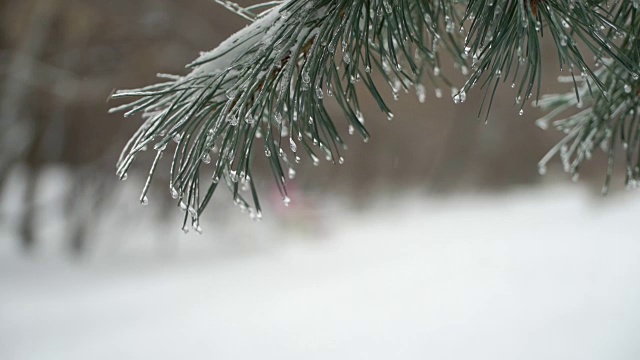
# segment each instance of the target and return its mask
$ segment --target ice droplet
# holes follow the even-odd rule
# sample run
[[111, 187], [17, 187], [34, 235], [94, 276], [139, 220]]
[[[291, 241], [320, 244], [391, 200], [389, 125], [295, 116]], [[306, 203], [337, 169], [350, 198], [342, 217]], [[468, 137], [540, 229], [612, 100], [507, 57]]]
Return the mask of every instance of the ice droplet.
[[425, 88], [422, 84], [418, 84], [415, 86], [416, 92], [416, 94], [420, 103], [424, 103], [426, 99]]
[[308, 72], [306, 70], [302, 75], [302, 79], [303, 83], [308, 84], [310, 83], [310, 76]]
[[343, 62], [348, 65], [349, 63], [350, 65], [351, 59], [349, 53], [345, 52], [344, 54], [343, 52]]
[[542, 165], [538, 165], [538, 173], [541, 175], [545, 175], [547, 171], [547, 169], [545, 165], [541, 164]]
[[454, 103], [458, 104], [459, 103], [464, 103], [462, 102], [466, 101], [466, 92], [463, 90], [453, 96], [453, 99]]

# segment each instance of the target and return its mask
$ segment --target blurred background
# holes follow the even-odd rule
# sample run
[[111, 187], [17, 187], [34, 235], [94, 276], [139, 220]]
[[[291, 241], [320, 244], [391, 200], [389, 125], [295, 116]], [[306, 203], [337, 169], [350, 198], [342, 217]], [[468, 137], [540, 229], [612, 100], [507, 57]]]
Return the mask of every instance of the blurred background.
[[[477, 119], [481, 91], [470, 94], [466, 103], [455, 106], [447, 95], [438, 100], [430, 89], [425, 105], [408, 93], [392, 105], [395, 115], [393, 122], [374, 111], [365, 114], [372, 139], [366, 145], [356, 135], [350, 139], [345, 165], [301, 165], [291, 186], [292, 206], [284, 208], [267, 172], [260, 177], [266, 219], [255, 223], [233, 206], [229, 195], [221, 192], [205, 214], [204, 235], [181, 233], [180, 213], [160, 178], [151, 192], [150, 206], [142, 207], [137, 200], [151, 162], [139, 161], [125, 183], [115, 177], [117, 155], [141, 119], [107, 114], [111, 91], [154, 83], [156, 73], [184, 74], [184, 65], [246, 24], [209, 0], [0, 0], [0, 359], [173, 358], [350, 358], [527, 359], [634, 359], [639, 357], [640, 293], [638, 289], [640, 245], [633, 224], [640, 207], [637, 193], [622, 191], [622, 177], [615, 178], [614, 191], [606, 198], [599, 196], [607, 162], [599, 154], [582, 171], [579, 183], [571, 183], [556, 160], [545, 177], [538, 175], [536, 163], [561, 136], [533, 125], [540, 112], [529, 105], [519, 117], [508, 85], [498, 93], [488, 125]], [[567, 91], [556, 84], [557, 64], [552, 46], [547, 48], [549, 66], [544, 69], [543, 92]]]

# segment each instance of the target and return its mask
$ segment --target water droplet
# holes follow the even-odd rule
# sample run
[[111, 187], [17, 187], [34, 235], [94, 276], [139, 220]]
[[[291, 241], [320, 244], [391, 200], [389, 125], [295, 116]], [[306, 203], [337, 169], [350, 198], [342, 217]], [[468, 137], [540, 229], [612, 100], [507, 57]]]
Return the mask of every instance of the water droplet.
[[545, 165], [539, 165], [538, 168], [538, 173], [541, 175], [545, 175], [547, 171], [547, 169]]
[[466, 100], [466, 92], [463, 90], [453, 96], [453, 100], [456, 104], [465, 102]]
[[424, 103], [426, 99], [425, 88], [422, 84], [418, 84], [415, 86], [416, 92], [416, 94], [420, 103]]
[[349, 53], [345, 52], [344, 54], [343, 52], [343, 62], [348, 65], [349, 63], [350, 65], [351, 59]]
[[628, 94], [631, 93], [632, 89], [630, 85], [629, 84], [625, 84], [624, 87], [625, 94], [626, 93]]
[[140, 199], [140, 203], [144, 206], [148, 205], [149, 203], [148, 197], [146, 195]]
[[208, 152], [206, 153], [202, 156], [202, 161], [206, 164], [210, 164], [211, 162], [211, 157], [209, 153]]
[[524, 112], [523, 109], [520, 109], [519, 111], [519, 115], [522, 116]]
[[288, 173], [288, 175], [289, 179], [293, 179], [295, 178], [296, 172], [293, 168], [289, 168]]
[[311, 82], [309, 74], [306, 70], [302, 75], [302, 79], [303, 83], [308, 84]]
[[173, 199], [177, 199], [179, 197], [179, 193], [178, 192], [175, 188], [171, 188], [170, 191], [171, 195]]
[[316, 90], [316, 94], [318, 99], [323, 99], [324, 95], [323, 91], [321, 87], [317, 87]]
[[289, 205], [291, 201], [291, 199], [287, 196], [286, 196], [283, 198], [283, 202], [285, 206], [289, 206]]

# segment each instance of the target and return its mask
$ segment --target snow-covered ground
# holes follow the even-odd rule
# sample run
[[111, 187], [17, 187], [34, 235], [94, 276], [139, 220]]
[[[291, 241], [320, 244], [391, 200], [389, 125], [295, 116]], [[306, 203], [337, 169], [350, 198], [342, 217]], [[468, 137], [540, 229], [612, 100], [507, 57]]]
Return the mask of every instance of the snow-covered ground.
[[232, 216], [233, 224], [218, 232], [214, 226], [205, 227], [205, 235], [174, 236], [150, 224], [137, 227], [122, 238], [109, 240], [108, 226], [88, 260], [67, 262], [62, 255], [21, 257], [13, 244], [10, 229], [4, 229], [0, 257], [0, 359], [94, 359], [492, 359], [582, 359], [640, 359], [640, 239], [637, 224], [640, 207], [638, 193], [601, 199], [576, 186], [524, 189], [500, 195], [463, 195], [441, 200], [424, 197], [380, 198], [361, 212], [329, 201], [317, 212], [322, 214], [322, 225], [291, 226], [300, 219], [276, 222], [272, 217], [258, 224]]

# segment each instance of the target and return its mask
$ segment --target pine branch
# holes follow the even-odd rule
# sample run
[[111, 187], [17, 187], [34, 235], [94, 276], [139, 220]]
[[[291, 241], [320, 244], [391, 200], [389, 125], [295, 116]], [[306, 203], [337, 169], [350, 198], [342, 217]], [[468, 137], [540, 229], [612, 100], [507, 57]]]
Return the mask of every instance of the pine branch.
[[609, 59], [598, 59], [604, 66], [595, 73], [604, 90], [591, 93], [587, 81], [581, 81], [581, 85], [577, 88], [577, 98], [574, 93], [550, 95], [544, 97], [538, 106], [550, 111], [548, 115], [538, 120], [538, 125], [546, 130], [550, 121], [566, 111], [575, 108], [580, 109], [576, 114], [553, 121], [553, 127], [567, 134], [539, 163], [540, 172], [545, 172], [547, 162], [558, 154], [566, 171], [572, 174], [574, 180], [578, 179], [580, 167], [584, 161], [590, 159], [595, 151], [600, 148], [608, 154], [608, 163], [603, 194], [608, 192], [614, 165], [617, 145], [621, 143], [625, 153], [626, 171], [625, 185], [629, 188], [637, 188], [640, 184], [640, 75], [640, 12], [637, 2], [622, 2], [615, 12], [614, 21], [630, 32], [612, 31], [606, 36], [613, 39], [621, 38], [621, 47], [623, 55], [636, 65], [636, 70], [631, 72], [619, 62]]
[[[118, 165], [118, 176], [124, 177], [137, 155], [151, 144], [159, 152], [141, 196], [141, 202], [145, 203], [148, 188], [158, 161], [172, 139], [176, 142], [171, 168], [170, 191], [186, 211], [184, 229], [189, 221], [199, 230], [199, 218], [221, 180], [232, 192], [236, 203], [259, 219], [261, 211], [251, 172], [256, 147], [261, 147], [268, 160], [285, 205], [290, 201], [286, 189], [285, 168], [293, 169], [305, 152], [315, 165], [324, 157], [334, 163], [343, 163], [342, 151], [347, 147], [326, 109], [323, 98], [333, 96], [342, 109], [351, 131], [357, 131], [366, 142], [370, 136], [365, 127], [356, 87], [359, 82], [375, 98], [381, 110], [392, 120], [393, 114], [372, 77], [372, 72], [379, 72], [395, 96], [428, 77], [435, 83], [450, 84], [440, 75], [438, 49], [443, 48], [453, 52], [462, 69], [464, 62], [450, 32], [443, 39], [438, 32], [439, 25], [457, 20], [457, 16], [447, 1], [398, 1], [392, 6], [388, 1], [336, 1], [322, 0], [300, 1], [292, 0], [279, 5], [227, 40], [189, 65], [193, 70], [185, 77], [168, 77], [171, 81], [139, 89], [115, 92], [114, 98], [140, 97], [131, 103], [111, 110], [125, 112], [126, 117], [142, 111], [145, 122], [126, 147]], [[201, 189], [203, 165], [214, 163], [212, 181]], [[250, 189], [251, 200], [247, 199], [242, 188]], [[425, 89], [417, 87], [419, 98]]]
[[[262, 215], [252, 171], [257, 150], [267, 158], [285, 204], [289, 203], [286, 187], [287, 177], [294, 177], [296, 164], [307, 157], [316, 165], [322, 157], [333, 163], [342, 163], [346, 146], [335, 119], [330, 118], [325, 107], [326, 97], [332, 97], [342, 110], [350, 132], [358, 132], [366, 142], [370, 136], [365, 127], [358, 96], [364, 90], [374, 98], [380, 110], [391, 120], [394, 114], [384, 99], [382, 87], [387, 87], [395, 97], [414, 88], [421, 102], [425, 99], [425, 81], [434, 86], [437, 98], [442, 95], [441, 85], [451, 88], [454, 103], [462, 102], [480, 79], [485, 98], [479, 114], [488, 116], [496, 89], [503, 81], [518, 89], [516, 100], [522, 115], [525, 99], [540, 97], [540, 75], [543, 64], [540, 40], [546, 33], [556, 44], [560, 70], [567, 70], [575, 90], [570, 94], [542, 98], [540, 104], [551, 110], [550, 119], [572, 106], [590, 104], [594, 112], [553, 122], [555, 126], [570, 132], [562, 144], [577, 140], [576, 149], [567, 153], [575, 157], [570, 168], [575, 172], [592, 147], [623, 131], [636, 158], [640, 145], [636, 138], [638, 83], [632, 81], [640, 72], [638, 52], [638, 6], [640, 1], [558, 0], [302, 0], [273, 1], [250, 7], [242, 7], [230, 1], [214, 0], [252, 23], [190, 64], [191, 72], [185, 76], [159, 75], [169, 81], [138, 89], [115, 92], [114, 98], [133, 97], [137, 99], [110, 111], [124, 111], [127, 117], [141, 112], [144, 122], [128, 143], [119, 160], [117, 174], [123, 178], [138, 155], [151, 145], [158, 152], [140, 198], [143, 204], [156, 167], [164, 152], [173, 150], [169, 185], [171, 194], [185, 211], [183, 228], [187, 231], [189, 223], [200, 232], [199, 219], [220, 182], [232, 192], [236, 204], [256, 218]], [[460, 91], [442, 74], [440, 54], [446, 51], [454, 64], [468, 79]], [[595, 70], [590, 66], [592, 57], [604, 67]], [[631, 91], [620, 95], [621, 83], [631, 86]], [[384, 84], [375, 82], [371, 73], [380, 74]], [[472, 63], [470, 75], [466, 62], [469, 55]], [[638, 170], [632, 170], [630, 178], [637, 179]]]

